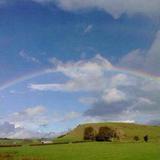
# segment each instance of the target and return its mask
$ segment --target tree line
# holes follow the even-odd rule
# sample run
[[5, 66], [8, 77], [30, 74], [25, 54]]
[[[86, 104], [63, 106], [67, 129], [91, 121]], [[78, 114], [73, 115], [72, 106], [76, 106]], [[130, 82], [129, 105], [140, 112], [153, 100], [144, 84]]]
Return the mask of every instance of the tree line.
[[[106, 126], [104, 127], [100, 127], [98, 133], [97, 133], [93, 127], [86, 127], [84, 130], [84, 140], [93, 141], [111, 141], [109, 142], [114, 141], [112, 140], [116, 138], [118, 140], [120, 140], [120, 139], [123, 135], [124, 134], [119, 132], [121, 131], [113, 129]], [[149, 137], [147, 136], [149, 135], [145, 135], [143, 138], [144, 141], [147, 142], [148, 142]], [[133, 140], [138, 141], [141, 139], [137, 136], [135, 136], [134, 135]]]
[[101, 127], [100, 126], [99, 131], [97, 134], [93, 127], [86, 127], [84, 131], [84, 140], [89, 140], [96, 141], [94, 140], [99, 141], [112, 141], [113, 138], [118, 138], [118, 136], [114, 130], [108, 127]]

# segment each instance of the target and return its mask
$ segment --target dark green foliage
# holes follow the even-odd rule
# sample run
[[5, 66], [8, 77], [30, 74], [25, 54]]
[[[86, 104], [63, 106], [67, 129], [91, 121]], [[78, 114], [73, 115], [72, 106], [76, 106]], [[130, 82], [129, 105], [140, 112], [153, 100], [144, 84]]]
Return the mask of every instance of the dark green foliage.
[[15, 144], [9, 144], [11, 145], [7, 144], [5, 145], [0, 145], [0, 147], [3, 147], [1, 148], [6, 147], [21, 147], [23, 145], [15, 145], [17, 144], [13, 145]]
[[96, 137], [96, 141], [113, 141], [111, 140], [115, 137], [115, 133], [114, 130], [110, 129], [112, 128], [106, 127], [100, 127], [99, 132]]
[[94, 127], [87, 127], [86, 129], [85, 127], [84, 134], [84, 140], [93, 140], [91, 141], [95, 140], [95, 138], [96, 134], [94, 129], [92, 128]]
[[139, 141], [141, 139], [137, 136], [133, 136], [135, 137], [133, 138], [135, 141]]
[[147, 142], [148, 142], [148, 135], [145, 135], [144, 137], [144, 141]]

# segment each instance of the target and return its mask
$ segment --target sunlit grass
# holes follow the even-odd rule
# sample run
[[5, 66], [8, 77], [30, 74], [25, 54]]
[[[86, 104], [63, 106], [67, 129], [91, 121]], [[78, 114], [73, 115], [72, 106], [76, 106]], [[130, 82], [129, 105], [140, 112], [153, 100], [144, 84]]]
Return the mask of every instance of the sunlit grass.
[[44, 160], [42, 159], [49, 160], [159, 160], [160, 156], [160, 144], [158, 143], [115, 143], [89, 142], [91, 143], [75, 144], [69, 144], [45, 146], [36, 146], [32, 147], [30, 146], [26, 146], [18, 148], [0, 148], [0, 155], [7, 155], [8, 153], [8, 157], [0, 157], [1, 159], [5, 158], [7, 160], [12, 160], [13, 158], [16, 160]]

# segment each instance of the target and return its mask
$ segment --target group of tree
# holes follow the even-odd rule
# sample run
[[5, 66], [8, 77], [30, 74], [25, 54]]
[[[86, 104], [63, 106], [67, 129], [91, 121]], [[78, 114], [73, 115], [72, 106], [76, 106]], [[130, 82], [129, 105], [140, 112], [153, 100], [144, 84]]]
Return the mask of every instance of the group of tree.
[[84, 134], [84, 140], [88, 140], [95, 141], [93, 140], [100, 141], [112, 141], [112, 139], [117, 137], [115, 130], [112, 129], [108, 127], [100, 127], [98, 132], [97, 134], [93, 127], [87, 127], [86, 129], [85, 127]]
[[[122, 136], [123, 138], [124, 132], [123, 134], [121, 130], [113, 129], [109, 127], [105, 126], [106, 127], [100, 127], [97, 133], [96, 130], [92, 127], [86, 127], [84, 130], [84, 140], [93, 141], [111, 141], [115, 138], [119, 140]], [[147, 142], [148, 142], [149, 137], [147, 136], [149, 135], [145, 135], [143, 138], [144, 141]], [[139, 136], [135, 136], [132, 138], [136, 141], [139, 141], [140, 140]]]
[[[145, 142], [148, 142], [149, 137], [147, 136], [149, 135], [145, 135], [143, 138]], [[141, 139], [137, 136], [133, 136], [135, 137], [133, 138], [135, 141], [139, 141]]]

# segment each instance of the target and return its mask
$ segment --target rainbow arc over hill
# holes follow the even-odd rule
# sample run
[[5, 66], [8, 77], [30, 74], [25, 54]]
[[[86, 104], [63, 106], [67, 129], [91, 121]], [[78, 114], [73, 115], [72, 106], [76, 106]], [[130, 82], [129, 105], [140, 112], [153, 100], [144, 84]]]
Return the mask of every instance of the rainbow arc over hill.
[[[2, 91], [17, 84], [25, 81], [30, 80], [39, 76], [43, 76], [47, 74], [53, 73], [56, 72], [52, 69], [45, 69], [40, 71], [39, 71], [32, 73], [31, 73], [27, 75], [21, 76], [15, 79], [13, 79], [9, 81], [7, 81], [7, 82], [0, 85], [0, 91]], [[127, 68], [119, 67], [113, 67], [111, 70], [111, 71], [116, 72], [123, 73], [129, 75], [130, 75], [141, 78], [148, 79], [146, 80], [159, 81], [160, 83], [160, 76], [154, 75], [143, 71], [133, 70]]]

